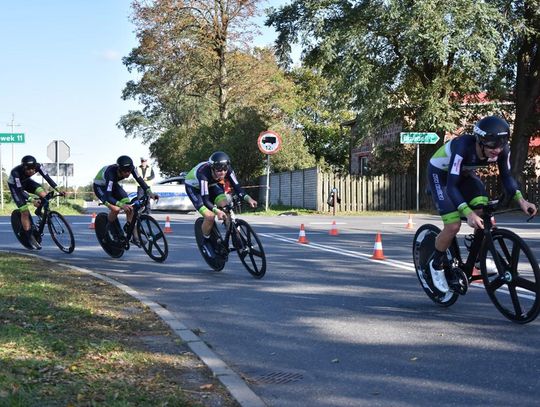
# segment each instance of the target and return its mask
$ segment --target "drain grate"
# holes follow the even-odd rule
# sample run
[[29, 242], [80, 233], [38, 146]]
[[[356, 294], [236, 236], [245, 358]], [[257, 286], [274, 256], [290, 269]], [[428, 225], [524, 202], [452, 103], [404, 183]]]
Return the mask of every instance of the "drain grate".
[[271, 372], [262, 375], [251, 377], [246, 377], [247, 381], [254, 384], [285, 384], [298, 381], [303, 379], [303, 375], [299, 373], [285, 372]]

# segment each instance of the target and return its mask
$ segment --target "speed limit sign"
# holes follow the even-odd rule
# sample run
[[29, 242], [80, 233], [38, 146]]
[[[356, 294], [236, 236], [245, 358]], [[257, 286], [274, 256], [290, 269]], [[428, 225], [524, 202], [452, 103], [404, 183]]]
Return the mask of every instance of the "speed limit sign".
[[258, 139], [258, 146], [260, 151], [264, 154], [272, 155], [276, 153], [280, 150], [282, 145], [282, 141], [281, 136], [277, 133], [271, 130], [267, 130], [260, 133]]

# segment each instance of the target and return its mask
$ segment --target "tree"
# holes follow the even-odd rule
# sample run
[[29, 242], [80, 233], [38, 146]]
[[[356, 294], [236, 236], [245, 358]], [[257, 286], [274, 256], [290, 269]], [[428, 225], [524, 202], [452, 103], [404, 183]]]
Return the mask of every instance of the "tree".
[[517, 1], [499, 0], [493, 2], [509, 20], [510, 24], [504, 32], [507, 46], [502, 49], [500, 55], [502, 61], [499, 78], [495, 82], [494, 88], [498, 88], [501, 97], [510, 99], [515, 104], [515, 117], [511, 145], [512, 154], [511, 161], [513, 175], [523, 183], [529, 147], [529, 142], [532, 136], [540, 130], [540, 0], [521, 0]]
[[[123, 60], [129, 70], [140, 72], [140, 80], [128, 82], [123, 93], [123, 98], [138, 100], [143, 106], [143, 110], [130, 112], [122, 117], [118, 124], [128, 136], [139, 137], [150, 146], [150, 151], [164, 173], [170, 175], [188, 169], [217, 149], [243, 151], [247, 137], [228, 137], [229, 132], [235, 131], [238, 136], [249, 129], [257, 132], [249, 135], [252, 149], [257, 149], [256, 138], [261, 130], [256, 127], [263, 122], [269, 125], [280, 121], [296, 109], [295, 85], [279, 67], [272, 50], [268, 48], [252, 48], [248, 46], [251, 30], [248, 20], [256, 11], [256, 6], [261, 0], [220, 0], [202, 1], [190, 0], [158, 0], [152, 3], [136, 0], [134, 7], [139, 45]], [[245, 129], [235, 128], [237, 123], [245, 123]], [[249, 169], [258, 172], [256, 165], [247, 165]], [[254, 119], [253, 124], [246, 121], [247, 117]]]
[[336, 98], [346, 101], [349, 107], [358, 113], [359, 134], [369, 134], [376, 128], [399, 120], [412, 130], [445, 132], [455, 130], [460, 112], [460, 101], [463, 95], [475, 93], [484, 88], [489, 79], [495, 74], [497, 50], [502, 41], [499, 28], [505, 24], [504, 19], [495, 7], [486, 3], [467, 0], [449, 0], [445, 2], [434, 0], [406, 1], [393, 0], [389, 1], [352, 2], [344, 0], [295, 0], [291, 4], [272, 11], [266, 25], [273, 25], [279, 33], [276, 44], [283, 63], [287, 63], [287, 55], [293, 42], [302, 43], [304, 62], [309, 66], [318, 68], [322, 75], [330, 81]]

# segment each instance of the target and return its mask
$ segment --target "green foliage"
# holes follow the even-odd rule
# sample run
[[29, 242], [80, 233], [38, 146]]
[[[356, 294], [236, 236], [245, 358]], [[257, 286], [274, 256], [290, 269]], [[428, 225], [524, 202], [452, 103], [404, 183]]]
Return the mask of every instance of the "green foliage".
[[433, 131], [454, 130], [459, 113], [461, 96], [478, 92], [494, 73], [497, 61], [496, 55], [502, 39], [498, 29], [504, 25], [504, 19], [495, 8], [484, 2], [474, 2], [467, 0], [450, 0], [445, 2], [426, 0], [411, 2], [393, 1], [351, 2], [339, 0], [311, 1], [297, 0], [271, 13], [266, 25], [273, 25], [279, 33], [277, 44], [279, 55], [286, 57], [292, 43], [301, 42], [305, 63], [318, 69], [329, 82], [333, 90], [332, 97], [346, 102], [349, 108], [358, 112], [361, 134], [368, 134], [377, 127], [406, 117], [411, 128]]

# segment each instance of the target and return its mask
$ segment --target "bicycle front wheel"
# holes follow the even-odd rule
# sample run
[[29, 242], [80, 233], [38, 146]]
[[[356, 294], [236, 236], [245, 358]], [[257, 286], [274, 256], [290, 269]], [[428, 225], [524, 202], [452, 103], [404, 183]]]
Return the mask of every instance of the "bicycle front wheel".
[[157, 262], [164, 262], [168, 256], [168, 244], [165, 235], [157, 221], [151, 216], [143, 214], [138, 218], [137, 227], [142, 248], [150, 258]]
[[59, 213], [55, 211], [50, 211], [47, 221], [48, 230], [53, 240], [60, 250], [66, 253], [73, 253], [75, 246], [75, 241], [73, 233], [70, 226], [63, 216]]
[[236, 228], [235, 237], [233, 234], [233, 243], [244, 266], [253, 277], [259, 279], [265, 275], [266, 269], [266, 256], [261, 242], [254, 230], [247, 222], [241, 219], [237, 219], [235, 227]]
[[485, 244], [482, 249], [480, 260], [481, 271], [485, 288], [492, 302], [503, 315], [514, 322], [523, 324], [533, 321], [540, 311], [540, 270], [538, 263], [530, 249], [523, 239], [511, 231], [502, 229], [494, 229], [492, 233], [493, 245]]

